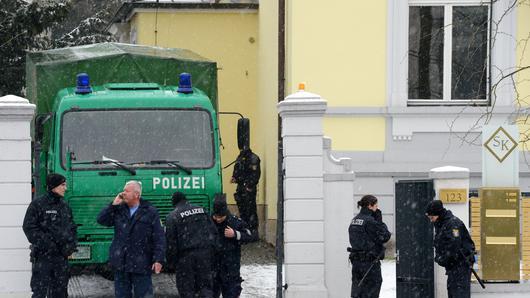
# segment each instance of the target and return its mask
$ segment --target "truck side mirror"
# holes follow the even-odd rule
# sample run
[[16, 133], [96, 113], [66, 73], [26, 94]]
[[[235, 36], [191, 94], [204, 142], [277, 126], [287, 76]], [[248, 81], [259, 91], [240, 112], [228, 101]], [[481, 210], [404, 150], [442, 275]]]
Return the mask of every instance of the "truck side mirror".
[[240, 118], [239, 120], [238, 118], [237, 132], [237, 136], [238, 148], [241, 150], [250, 148], [250, 120], [247, 118]]
[[51, 113], [46, 113], [48, 114], [40, 114], [36, 116], [35, 121], [35, 139], [38, 143], [42, 140], [44, 129], [44, 124], [51, 119], [52, 115]]

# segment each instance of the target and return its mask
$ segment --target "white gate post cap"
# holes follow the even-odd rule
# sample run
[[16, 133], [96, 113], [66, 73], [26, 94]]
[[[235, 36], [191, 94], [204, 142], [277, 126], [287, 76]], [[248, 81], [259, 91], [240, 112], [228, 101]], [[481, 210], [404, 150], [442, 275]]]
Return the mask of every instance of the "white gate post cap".
[[0, 97], [0, 104], [27, 104], [30, 102], [26, 99], [18, 96], [12, 95], [5, 95], [7, 96]]
[[292, 94], [288, 95], [285, 99], [285, 100], [290, 101], [294, 101], [299, 100], [297, 101], [303, 100], [301, 101], [310, 100], [320, 100], [322, 99], [320, 95], [305, 91], [306, 90], [298, 90], [298, 91]]
[[279, 113], [282, 118], [284, 114], [292, 114], [289, 112], [295, 112], [296, 114], [309, 115], [323, 115], [327, 108], [327, 101], [323, 99], [320, 95], [308, 92], [302, 89], [294, 93], [287, 96], [284, 100], [277, 104]]
[[24, 98], [13, 95], [7, 95], [0, 98], [0, 117], [9, 119], [18, 120], [29, 120], [33, 117], [34, 111], [36, 107], [34, 104], [30, 104], [28, 100]]
[[430, 179], [467, 179], [469, 178], [470, 170], [467, 168], [458, 167], [454, 166], [444, 166], [442, 167], [434, 168], [430, 170], [429, 175]]

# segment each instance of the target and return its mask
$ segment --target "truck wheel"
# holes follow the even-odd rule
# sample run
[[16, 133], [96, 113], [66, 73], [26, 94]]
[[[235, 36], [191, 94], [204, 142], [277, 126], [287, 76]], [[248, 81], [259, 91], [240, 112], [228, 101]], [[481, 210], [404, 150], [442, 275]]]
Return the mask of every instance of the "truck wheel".
[[70, 274], [71, 276], [75, 276], [83, 274], [84, 272], [85, 267], [82, 265], [71, 265], [70, 268]]
[[114, 281], [114, 274], [112, 270], [108, 264], [101, 264], [96, 267], [95, 272], [97, 274], [108, 280], [113, 281]]

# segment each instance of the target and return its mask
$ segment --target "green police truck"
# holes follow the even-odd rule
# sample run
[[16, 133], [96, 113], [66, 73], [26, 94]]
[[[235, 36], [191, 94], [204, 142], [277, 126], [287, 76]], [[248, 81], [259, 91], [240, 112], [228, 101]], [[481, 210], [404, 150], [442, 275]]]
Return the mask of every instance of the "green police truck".
[[[174, 191], [183, 191], [190, 201], [210, 209], [215, 195], [222, 192], [222, 174], [217, 106], [217, 64], [187, 50], [158, 48], [114, 43], [105, 43], [93, 45], [27, 53], [27, 93], [30, 100], [38, 106], [34, 126], [34, 185], [37, 195], [45, 190], [45, 175], [54, 172], [67, 176], [68, 189], [64, 197], [72, 208], [74, 219], [78, 227], [79, 250], [71, 256], [71, 264], [105, 264], [108, 259], [108, 251], [114, 231], [95, 222], [98, 212], [110, 202], [129, 180], [141, 181], [143, 189], [142, 197], [154, 204], [158, 208], [162, 220], [172, 210], [171, 196]], [[247, 139], [238, 139], [238, 143], [248, 141], [248, 126], [238, 127], [238, 134]]]

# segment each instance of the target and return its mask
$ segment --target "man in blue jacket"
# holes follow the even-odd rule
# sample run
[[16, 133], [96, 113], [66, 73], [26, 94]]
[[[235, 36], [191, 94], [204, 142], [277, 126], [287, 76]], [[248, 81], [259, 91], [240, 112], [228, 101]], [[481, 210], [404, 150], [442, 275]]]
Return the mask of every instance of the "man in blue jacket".
[[160, 273], [165, 256], [165, 237], [157, 209], [148, 202], [141, 198], [141, 184], [137, 181], [130, 181], [125, 184], [124, 191], [117, 195], [111, 204], [104, 208], [98, 216], [97, 222], [105, 226], [114, 226], [114, 235], [109, 254], [110, 264], [115, 272], [115, 296], [119, 298], [131, 297], [140, 298], [153, 297], [153, 292], [151, 272]]

